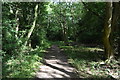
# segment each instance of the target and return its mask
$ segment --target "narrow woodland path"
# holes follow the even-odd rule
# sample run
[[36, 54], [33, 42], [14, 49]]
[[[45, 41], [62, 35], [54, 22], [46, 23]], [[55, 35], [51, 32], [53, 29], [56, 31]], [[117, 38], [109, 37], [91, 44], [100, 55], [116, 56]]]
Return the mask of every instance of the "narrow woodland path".
[[74, 68], [67, 62], [67, 58], [63, 52], [61, 52], [57, 45], [52, 45], [50, 49], [49, 48], [47, 53], [45, 53], [45, 60], [44, 58], [45, 62], [43, 64], [45, 65], [41, 65], [40, 68], [39, 72], [36, 73], [36, 77], [39, 78], [78, 78], [77, 74], [75, 72], [75, 68]]

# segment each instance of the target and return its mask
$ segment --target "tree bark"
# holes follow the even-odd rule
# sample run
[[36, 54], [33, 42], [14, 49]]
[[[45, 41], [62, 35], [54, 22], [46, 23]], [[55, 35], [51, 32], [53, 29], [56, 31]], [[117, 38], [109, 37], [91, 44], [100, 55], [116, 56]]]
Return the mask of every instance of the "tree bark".
[[63, 23], [61, 22], [62, 31], [63, 35], [64, 43], [67, 44], [68, 44], [68, 43], [67, 30], [66, 23], [65, 22]]
[[[110, 41], [112, 47], [115, 48], [115, 44], [114, 46], [115, 41], [114, 38], [115, 40], [114, 33], [115, 32], [117, 31], [116, 27], [118, 26], [116, 26], [118, 18], [119, 18], [119, 13], [120, 15], [119, 9], [120, 11], [119, 7], [119, 3], [117, 2], [112, 3], [114, 4], [113, 12], [113, 16], [112, 21], [111, 28]], [[113, 50], [113, 55], [115, 52], [113, 48]]]
[[[120, 33], [117, 34], [119, 35], [118, 38], [118, 42], [117, 40], [118, 44], [118, 48], [117, 46], [118, 50], [118, 58], [120, 58]], [[120, 32], [120, 31], [120, 25], [118, 29], [119, 29], [118, 31]]]
[[106, 5], [106, 15], [104, 27], [103, 38], [103, 42], [105, 53], [105, 57], [107, 60], [111, 60], [109, 59], [113, 58], [113, 49], [110, 43], [110, 36], [111, 32], [112, 18], [112, 13], [113, 9], [112, 11], [113, 6], [111, 5], [113, 5], [112, 2], [107, 2]]
[[66, 22], [65, 22], [63, 27], [64, 29], [64, 38], [65, 44], [68, 44], [68, 34]]
[[68, 44], [68, 30], [67, 32], [68, 29], [66, 23], [67, 25], [66, 20], [66, 16], [61, 13], [61, 7], [60, 9], [60, 13], [58, 13], [60, 16], [60, 23], [62, 30], [64, 42], [67, 46]]
[[25, 42], [24, 45], [26, 46], [31, 35], [35, 27], [38, 14], [37, 12], [38, 10], [38, 3], [35, 7], [35, 14], [33, 15], [35, 15], [32, 27], [30, 28], [32, 29], [30, 29]]
[[74, 15], [74, 11], [73, 7], [70, 7], [71, 11], [72, 23], [74, 25], [73, 30], [73, 37], [75, 41], [76, 42], [77, 42], [76, 35], [76, 30], [77, 30], [74, 22], [75, 16]]
[[18, 14], [18, 10], [16, 10], [15, 17], [17, 25], [16, 28], [16, 32], [15, 36], [18, 40], [18, 35], [19, 25], [18, 20], [19, 22]]
[[[117, 56], [120, 60], [120, 25], [119, 27], [120, 23], [120, 2], [117, 2], [115, 3], [116, 7], [116, 11], [118, 16], [117, 19], [118, 24], [116, 25], [117, 35], [118, 33], [117, 40], [117, 46], [118, 44], [117, 49], [118, 55]], [[119, 22], [118, 23], [118, 21], [119, 21]]]

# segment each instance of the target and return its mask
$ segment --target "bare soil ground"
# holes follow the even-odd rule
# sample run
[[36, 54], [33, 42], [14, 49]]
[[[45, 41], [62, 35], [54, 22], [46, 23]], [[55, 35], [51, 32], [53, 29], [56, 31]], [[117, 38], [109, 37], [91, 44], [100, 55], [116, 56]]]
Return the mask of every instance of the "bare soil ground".
[[71, 66], [68, 62], [68, 59], [66, 55], [62, 52], [61, 52], [60, 48], [56, 45], [52, 45], [51, 48], [50, 48], [46, 51], [49, 51], [45, 53], [45, 57], [44, 60], [43, 65], [40, 66], [40, 68], [39, 72], [36, 73], [36, 77], [39, 78], [80, 78], [77, 76], [76, 69], [75, 68]]

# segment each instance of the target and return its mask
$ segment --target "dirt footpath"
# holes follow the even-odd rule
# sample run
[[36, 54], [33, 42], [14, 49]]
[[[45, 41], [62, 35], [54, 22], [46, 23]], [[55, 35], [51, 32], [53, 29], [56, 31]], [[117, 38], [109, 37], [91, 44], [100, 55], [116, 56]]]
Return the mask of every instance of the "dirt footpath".
[[70, 65], [67, 60], [67, 58], [64, 53], [60, 51], [59, 47], [56, 45], [52, 45], [50, 49], [49, 48], [47, 53], [45, 53], [45, 58], [43, 64], [45, 65], [41, 65], [40, 68], [39, 72], [36, 73], [36, 77], [39, 78], [78, 78], [77, 74], [75, 72], [75, 68]]

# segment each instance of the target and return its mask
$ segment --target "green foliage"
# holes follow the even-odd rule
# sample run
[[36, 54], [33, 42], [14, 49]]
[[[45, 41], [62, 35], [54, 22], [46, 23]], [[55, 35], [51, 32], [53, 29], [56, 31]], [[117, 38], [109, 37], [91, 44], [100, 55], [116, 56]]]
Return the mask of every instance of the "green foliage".
[[[64, 3], [54, 2], [32, 2], [34, 3], [26, 2], [14, 2], [8, 3], [10, 2], [6, 2], [2, 4], [2, 44], [3, 42], [2, 50], [0, 50], [0, 55], [4, 55], [0, 58], [3, 58], [3, 77], [14, 78], [22, 78], [32, 78], [37, 70], [38, 70], [38, 66], [42, 63], [38, 62], [43, 59], [43, 54], [44, 50], [52, 45], [58, 45], [65, 50], [66, 54], [68, 54], [69, 58], [69, 62], [75, 66], [79, 71], [83, 71], [83, 76], [88, 76], [92, 75], [92, 77], [97, 77], [97, 75], [109, 77], [108, 76], [107, 70], [109, 72], [109, 68], [108, 70], [101, 68], [101, 64], [99, 64], [99, 60], [103, 57], [103, 54], [99, 54], [99, 51], [103, 51], [102, 49], [86, 47], [82, 47], [78, 44], [80, 43], [85, 44], [101, 44], [103, 27], [104, 23], [105, 9], [105, 3], [101, 3], [97, 2], [93, 3], [85, 3], [86, 5], [90, 10], [89, 10], [81, 3], [70, 3], [62, 2]], [[30, 37], [26, 46], [24, 46], [24, 42], [26, 41], [26, 37], [28, 34], [33, 24], [34, 21], [35, 7], [37, 3], [39, 5], [38, 10], [38, 15], [34, 30], [33, 31]], [[120, 48], [120, 40], [119, 41], [120, 36], [119, 32], [119, 28], [118, 31], [114, 34], [116, 38], [116, 42], [115, 46], [119, 46], [118, 48]], [[69, 38], [68, 43], [77, 42], [77, 46], [65, 46], [64, 42], [65, 38], [65, 35], [68, 40]], [[112, 66], [115, 65], [114, 62], [110, 65]], [[119, 25], [120, 21], [116, 24]], [[118, 49], [118, 52], [120, 52], [120, 49]], [[91, 75], [89, 75], [85, 74], [87, 73]], [[99, 15], [94, 15], [97, 14]]]
[[[38, 69], [41, 64], [39, 61], [42, 60], [43, 56], [43, 49], [47, 48], [49, 45], [47, 42], [45, 35], [46, 35], [46, 30], [45, 32], [43, 28], [39, 29], [41, 30], [37, 29], [34, 31], [34, 35], [32, 35], [31, 39], [32, 41], [32, 38], [37, 39], [38, 39], [38, 43], [36, 42], [30, 43], [28, 44], [35, 44], [35, 45], [35, 48], [33, 49], [29, 46], [24, 46], [25, 39], [28, 32], [31, 27], [34, 17], [35, 16], [30, 16], [34, 14], [34, 8], [36, 4], [37, 3], [16, 3], [12, 2], [14, 3], [4, 3], [2, 9], [3, 10], [2, 15], [3, 13], [2, 22], [2, 34], [3, 38], [2, 39], [3, 46], [2, 50], [3, 49], [0, 55], [3, 55], [3, 77], [12, 78], [31, 78], [36, 75], [35, 74], [35, 73]], [[39, 16], [42, 15], [46, 15], [45, 14], [44, 3], [40, 3], [40, 8], [39, 6], [40, 11], [38, 11]], [[44, 16], [42, 17], [37, 17], [39, 18], [39, 22], [38, 20], [36, 26], [40, 26], [38, 23], [41, 22], [41, 25], [45, 21]], [[44, 20], [44, 21], [42, 21], [41, 20]], [[18, 30], [17, 28], [18, 26]]]
[[25, 50], [21, 52], [18, 52], [20, 53], [16, 56], [12, 56], [12, 57], [8, 55], [6, 55], [3, 59], [3, 78], [7, 77], [8, 78], [14, 78], [12, 77], [17, 78], [33, 78], [31, 77], [35, 76], [36, 71], [38, 71], [40, 64], [41, 66], [40, 60], [42, 60], [43, 54], [43, 50], [42, 50], [39, 48], [37, 48], [33, 50], [29, 51], [29, 49], [25, 48], [24, 48]]
[[[19, 41], [18, 39], [14, 37], [16, 33], [15, 29], [13, 27], [17, 26], [12, 24], [15, 24], [15, 21], [13, 20], [7, 20], [4, 22], [3, 23], [3, 30], [2, 28], [3, 32], [3, 36], [2, 40], [3, 44], [3, 50], [7, 52], [8, 54], [12, 52], [11, 51], [15, 49], [16, 47], [17, 49], [19, 45], [20, 47], [20, 41], [19, 43], [20, 39]], [[4, 21], [4, 19], [2, 20]], [[13, 44], [14, 44], [14, 45], [13, 46]]]
[[[104, 63], [101, 59], [102, 58], [102, 54], [99, 53], [99, 51], [103, 51], [102, 49], [98, 48], [82, 47], [83, 46], [78, 47], [68, 46], [61, 46], [61, 48], [63, 48], [65, 52], [68, 56], [69, 57], [68, 62], [73, 65], [73, 66], [77, 68], [78, 72], [80, 77], [86, 78], [90, 78], [95, 79], [93, 78], [98, 79], [107, 78], [109, 79], [114, 76], [116, 78], [118, 78], [118, 73], [119, 75], [118, 69], [111, 69], [111, 67], [113, 68], [116, 64], [117, 65], [117, 63], [113, 64], [115, 63], [112, 63], [108, 65]], [[115, 72], [111, 74], [107, 72], [111, 71]], [[113, 66], [112, 66], [110, 67], [111, 64], [115, 65]], [[119, 66], [115, 66], [117, 67]], [[105, 68], [106, 67], [108, 68]]]
[[58, 44], [57, 45], [61, 47], [59, 48], [63, 48], [60, 46], [64, 46], [65, 45], [63, 41], [56, 41], [52, 42], [54, 41], [49, 41], [50, 46]]
[[[90, 44], [92, 43], [95, 44], [99, 44], [103, 41], [99, 39], [103, 36], [102, 35], [101, 33], [97, 33], [93, 31], [94, 32], [90, 31], [87, 31], [89, 32], [82, 32], [79, 37], [79, 40], [77, 40], [81, 43], [83, 43], [88, 44], [86, 43]], [[81, 37], [82, 37], [82, 38], [81, 39]]]
[[[91, 3], [86, 3], [86, 6], [92, 11], [87, 10], [87, 9], [85, 6], [84, 9], [85, 9], [84, 14], [81, 18], [80, 20], [79, 18], [78, 25], [79, 25], [77, 34], [78, 40], [79, 42], [86, 43], [91, 43], [91, 42], [99, 44], [100, 43], [101, 43], [102, 32], [103, 28], [104, 20], [103, 21], [104, 17], [103, 18], [104, 14], [104, 10], [105, 4], [103, 3], [93, 3], [89, 4]], [[100, 16], [96, 16], [94, 13], [98, 14]], [[100, 18], [98, 17], [102, 17], [102, 19]]]

